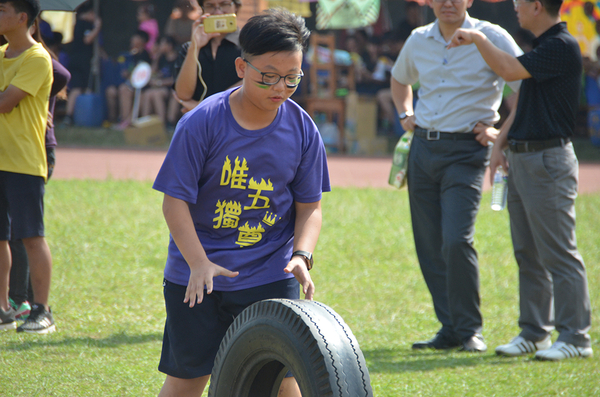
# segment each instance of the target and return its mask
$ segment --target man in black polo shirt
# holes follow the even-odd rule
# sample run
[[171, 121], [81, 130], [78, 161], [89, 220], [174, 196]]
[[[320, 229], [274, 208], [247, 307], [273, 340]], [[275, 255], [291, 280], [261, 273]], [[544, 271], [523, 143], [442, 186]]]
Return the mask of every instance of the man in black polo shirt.
[[[560, 360], [573, 357], [590, 357], [593, 353], [588, 333], [591, 322], [591, 310], [585, 266], [576, 246], [574, 201], [577, 195], [578, 162], [569, 139], [573, 134], [578, 105], [582, 64], [579, 46], [560, 20], [559, 11], [563, 0], [515, 0], [515, 8], [521, 27], [530, 30], [536, 37], [532, 51], [516, 58], [498, 49], [477, 31], [459, 30], [453, 38], [450, 47], [474, 43], [492, 69], [507, 81], [522, 80], [518, 103], [503, 126], [492, 152], [490, 165], [493, 175], [498, 165], [508, 170], [508, 206], [515, 256], [519, 266], [520, 294], [520, 334], [509, 343], [498, 347], [496, 351], [498, 355], [516, 356], [534, 353], [536, 358], [542, 360]], [[551, 345], [550, 335], [554, 328], [560, 333], [557, 341]], [[509, 150], [507, 159], [503, 151], [507, 146]]]

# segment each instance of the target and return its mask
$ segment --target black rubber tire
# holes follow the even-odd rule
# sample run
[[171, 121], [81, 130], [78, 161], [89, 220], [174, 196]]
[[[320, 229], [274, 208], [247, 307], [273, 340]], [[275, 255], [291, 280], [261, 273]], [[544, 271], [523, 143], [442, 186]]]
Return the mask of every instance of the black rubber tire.
[[255, 303], [241, 313], [230, 327], [220, 346], [212, 373], [208, 396], [213, 397], [276, 397], [282, 380], [288, 371], [292, 372], [304, 397], [373, 397], [370, 380], [364, 357], [354, 336], [341, 317], [330, 308], [318, 301], [275, 299]]

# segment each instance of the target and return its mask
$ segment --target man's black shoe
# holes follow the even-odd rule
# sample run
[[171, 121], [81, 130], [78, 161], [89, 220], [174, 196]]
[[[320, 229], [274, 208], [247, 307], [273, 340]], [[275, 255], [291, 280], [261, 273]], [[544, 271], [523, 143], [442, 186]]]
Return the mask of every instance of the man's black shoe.
[[487, 347], [485, 343], [481, 334], [477, 334], [465, 339], [462, 344], [462, 347], [458, 350], [460, 351], [478, 353], [482, 353], [487, 351]]
[[438, 332], [434, 338], [430, 340], [426, 341], [416, 342], [412, 345], [412, 349], [418, 350], [423, 349], [428, 349], [445, 350], [455, 348], [463, 345], [459, 340], [442, 332]]

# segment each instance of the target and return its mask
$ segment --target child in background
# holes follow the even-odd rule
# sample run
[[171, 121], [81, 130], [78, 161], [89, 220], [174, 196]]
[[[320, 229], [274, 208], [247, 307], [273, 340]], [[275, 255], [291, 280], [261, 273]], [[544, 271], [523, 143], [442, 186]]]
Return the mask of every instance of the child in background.
[[138, 6], [137, 15], [137, 19], [139, 23], [138, 30], [145, 31], [148, 35], [148, 40], [145, 46], [146, 51], [153, 56], [154, 47], [157, 40], [159, 36], [159, 28], [157, 20], [154, 17], [154, 6], [150, 4]]
[[174, 82], [175, 66], [178, 56], [175, 40], [169, 36], [165, 36], [159, 40], [157, 48], [157, 53], [153, 61], [152, 66], [153, 75], [149, 83], [149, 87], [143, 92], [141, 107], [142, 115], [151, 115], [153, 110], [166, 124], [168, 129], [174, 128], [179, 112], [179, 103], [171, 93], [171, 88]]
[[29, 261], [35, 302], [25, 323], [17, 328], [18, 332], [45, 334], [55, 331], [55, 324], [49, 305], [52, 264], [51, 253], [44, 235], [44, 213], [43, 208], [44, 186], [48, 173], [45, 142], [46, 128], [48, 120], [49, 99], [53, 77], [51, 57], [41, 44], [35, 41], [31, 35], [30, 29], [40, 12], [39, 0], [0, 0], [0, 13], [2, 20], [0, 32], [9, 43], [0, 47], [0, 329], [16, 329], [14, 308], [10, 307], [8, 294], [11, 259], [9, 239], [22, 239]]
[[116, 129], [124, 129], [130, 125], [132, 121], [132, 116], [134, 93], [134, 89], [129, 81], [132, 71], [138, 63], [143, 62], [152, 63], [150, 55], [145, 48], [149, 38], [146, 32], [139, 30], [130, 38], [130, 51], [120, 55], [117, 59], [120, 75], [115, 77], [113, 85], [108, 86], [105, 90], [106, 99], [108, 108], [109, 120], [115, 120], [118, 108], [121, 122]]
[[[12, 263], [10, 275], [9, 292], [9, 299], [11, 306], [16, 310], [16, 320], [26, 320], [30, 313], [31, 307], [30, 302], [34, 302], [34, 298], [29, 276], [29, 266], [27, 254], [25, 247], [21, 239], [13, 239], [9, 242], [12, 259]], [[46, 184], [52, 175], [56, 160], [55, 153], [55, 148], [57, 144], [56, 138], [54, 132], [54, 110], [57, 96], [64, 100], [66, 97], [64, 89], [70, 80], [71, 76], [68, 70], [58, 62], [56, 54], [47, 47], [42, 37], [38, 17], [31, 29], [31, 34], [35, 41], [41, 43], [48, 52], [52, 58], [53, 80], [49, 99], [48, 118], [45, 140], [47, 165], [48, 165], [47, 179]], [[4, 45], [4, 37], [0, 35], [0, 43]]]
[[68, 67], [72, 77], [70, 84], [70, 90], [68, 98], [66, 115], [63, 121], [64, 124], [71, 125], [76, 103], [77, 97], [91, 88], [90, 80], [91, 66], [91, 61], [93, 57], [93, 43], [101, 32], [102, 21], [95, 13], [92, 3], [88, 1], [79, 6], [77, 10], [77, 18], [74, 29], [72, 42], [69, 45], [69, 62]]

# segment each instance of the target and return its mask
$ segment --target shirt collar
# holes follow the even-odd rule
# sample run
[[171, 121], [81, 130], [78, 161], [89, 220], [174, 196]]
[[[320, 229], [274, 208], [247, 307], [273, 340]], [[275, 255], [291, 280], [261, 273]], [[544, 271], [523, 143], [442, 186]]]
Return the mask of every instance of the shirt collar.
[[239, 38], [240, 30], [239, 27], [236, 31], [228, 34], [224, 37], [224, 40], [227, 40], [239, 47]]
[[[426, 36], [428, 38], [432, 38], [443, 43], [446, 43], [440, 31], [439, 25], [439, 21], [437, 18], [429, 30]], [[471, 18], [467, 11], [465, 14], [465, 18], [460, 28], [470, 29], [475, 28], [475, 19]]]
[[534, 39], [532, 43], [534, 48], [538, 46], [544, 40], [549, 37], [558, 35], [560, 33], [567, 31], [567, 23], [565, 22], [558, 22], [560, 23], [554, 25], [538, 37]]

